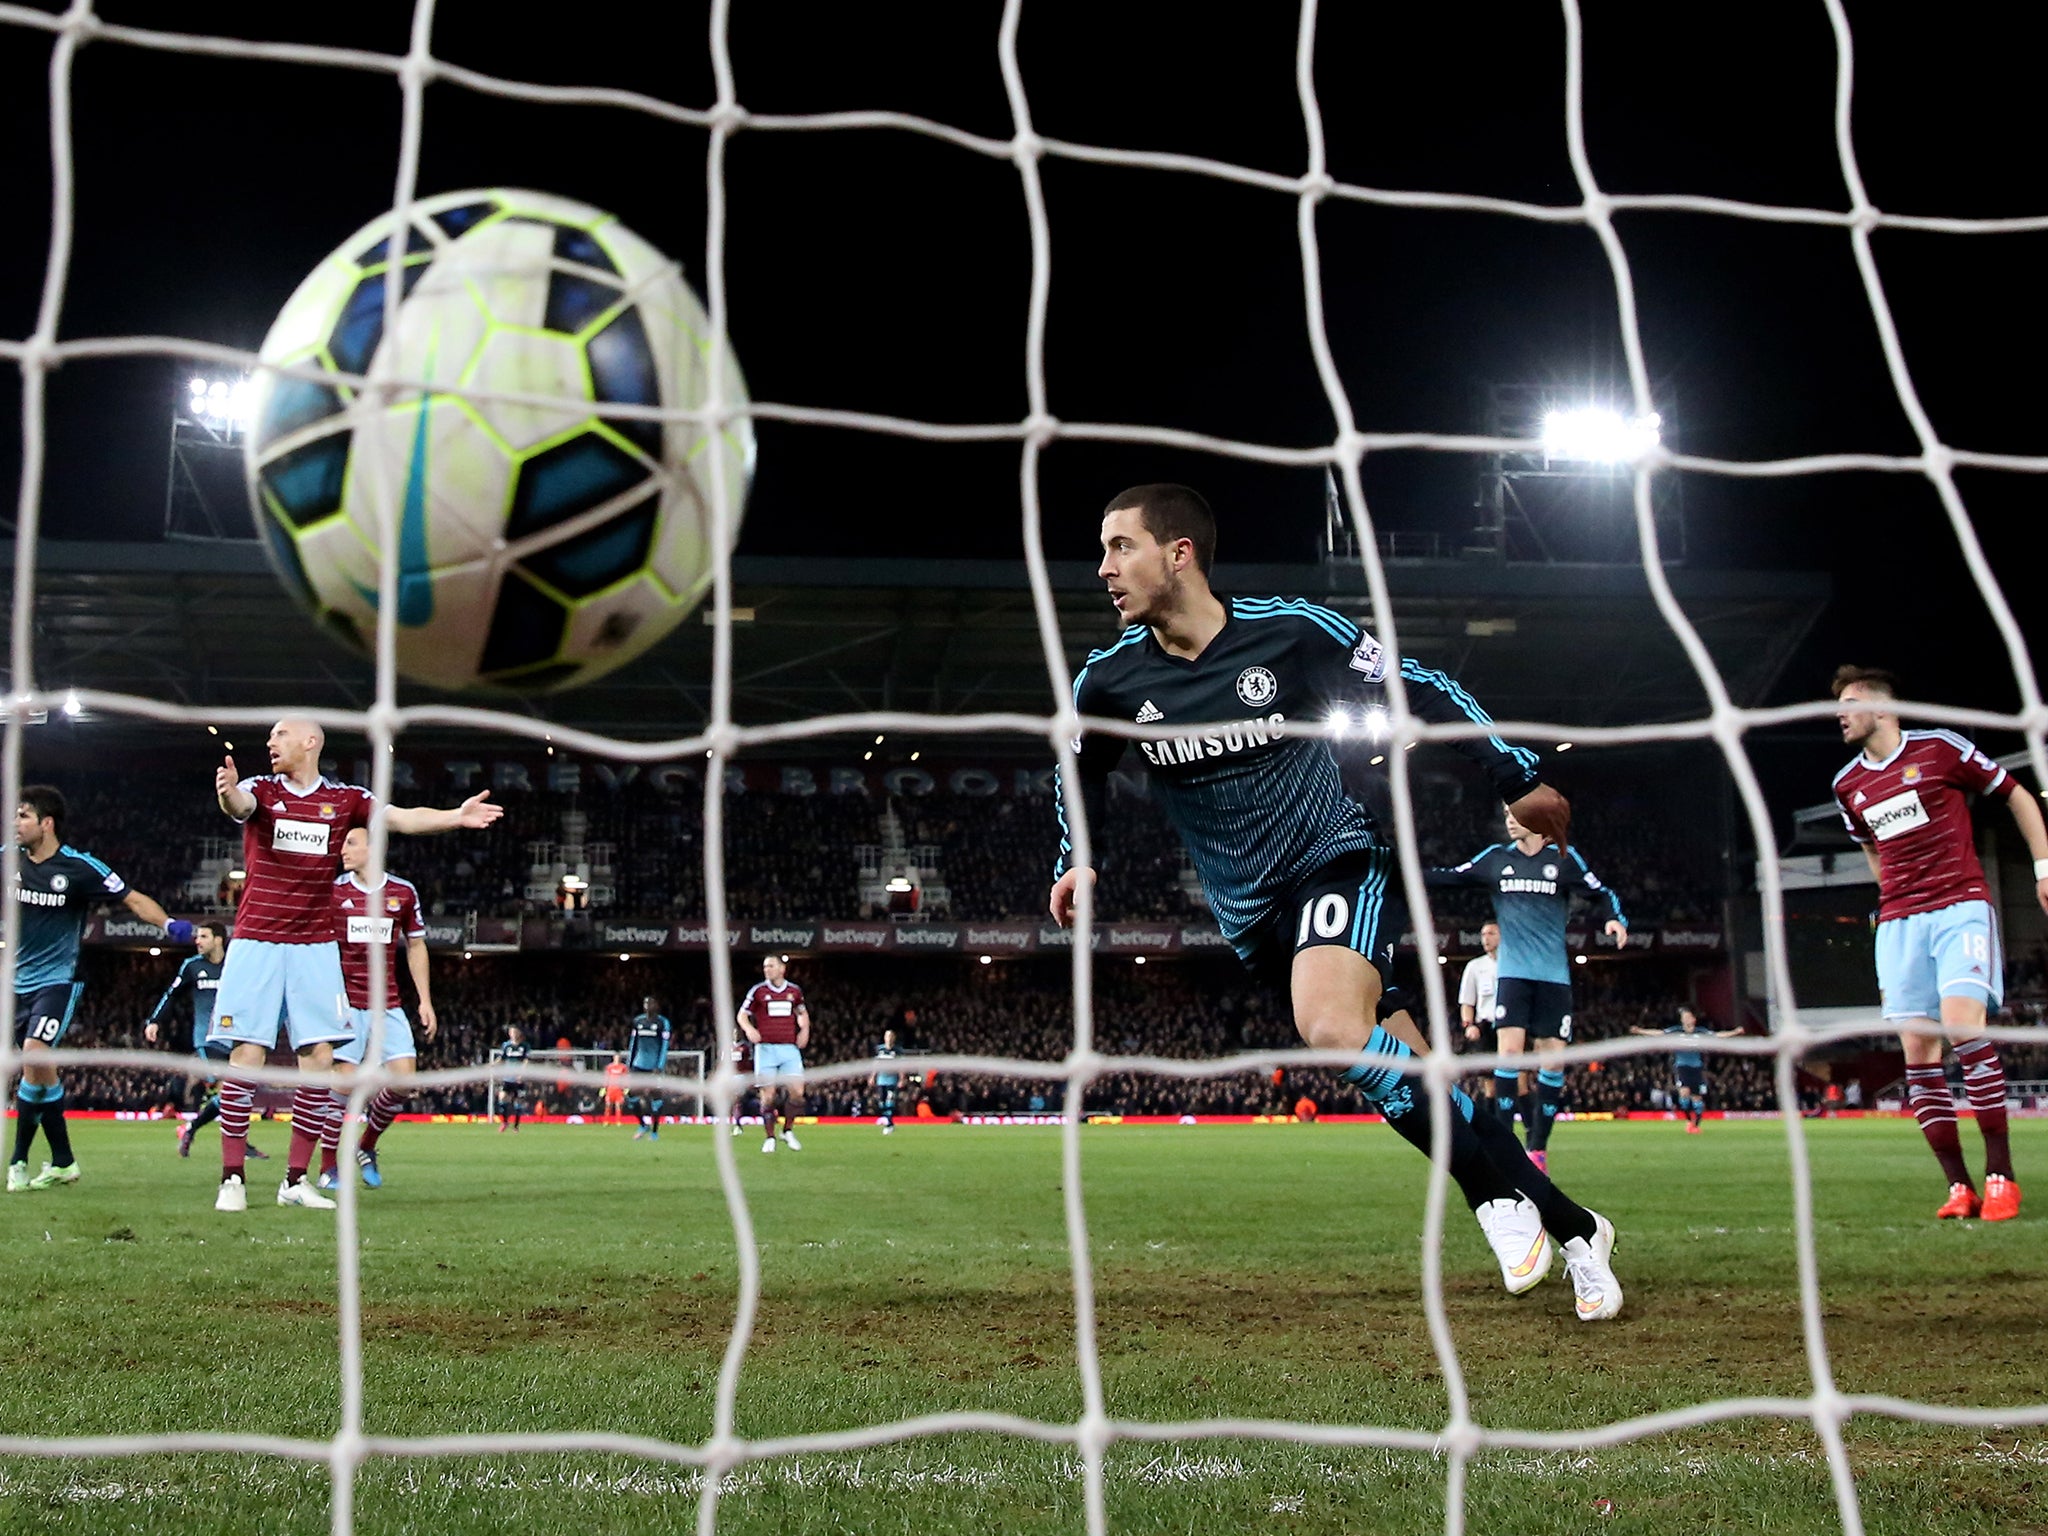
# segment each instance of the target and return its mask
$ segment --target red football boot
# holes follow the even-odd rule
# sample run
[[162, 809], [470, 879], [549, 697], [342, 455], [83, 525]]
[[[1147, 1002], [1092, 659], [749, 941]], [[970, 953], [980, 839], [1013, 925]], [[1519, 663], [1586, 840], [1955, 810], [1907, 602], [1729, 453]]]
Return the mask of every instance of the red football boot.
[[[1948, 1200], [1936, 1213], [1937, 1219], [1964, 1219], [1978, 1217], [1980, 1209], [1979, 1197], [1966, 1182], [1951, 1184]], [[2014, 1204], [2016, 1208], [2017, 1192], [2015, 1191]]]
[[2000, 1221], [2014, 1219], [2019, 1213], [2021, 1202], [2021, 1191], [2016, 1182], [2008, 1176], [1992, 1175], [1987, 1177], [1985, 1192], [1981, 1207], [1981, 1218], [1986, 1221]]

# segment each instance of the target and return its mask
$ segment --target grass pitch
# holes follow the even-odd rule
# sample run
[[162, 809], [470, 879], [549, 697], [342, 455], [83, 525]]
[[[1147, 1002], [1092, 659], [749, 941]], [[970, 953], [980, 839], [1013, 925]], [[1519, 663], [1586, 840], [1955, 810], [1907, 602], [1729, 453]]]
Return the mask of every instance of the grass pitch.
[[[366, 1417], [373, 1434], [606, 1429], [700, 1442], [735, 1305], [736, 1256], [704, 1129], [675, 1128], [651, 1145], [620, 1129], [534, 1127], [513, 1138], [475, 1127], [399, 1125], [385, 1145], [386, 1188], [364, 1194]], [[1417, 1295], [1424, 1164], [1379, 1126], [1091, 1127], [1084, 1152], [1108, 1408], [1124, 1420], [1236, 1415], [1438, 1428], [1447, 1408]], [[761, 1156], [753, 1132], [736, 1142], [764, 1253], [764, 1303], [739, 1395], [740, 1432], [767, 1437], [959, 1408], [1068, 1419], [1080, 1411], [1056, 1130], [908, 1126], [886, 1140], [869, 1128], [811, 1128], [802, 1153]], [[73, 1127], [86, 1179], [74, 1188], [0, 1197], [0, 1435], [208, 1429], [324, 1437], [339, 1422], [333, 1216], [270, 1205], [277, 1161], [258, 1165], [245, 1218], [213, 1213], [213, 1137], [180, 1163], [168, 1128], [96, 1122]], [[1575, 1194], [1616, 1220], [1627, 1310], [1612, 1324], [1577, 1324], [1561, 1270], [1528, 1298], [1506, 1298], [1475, 1227], [1456, 1205], [1446, 1252], [1448, 1305], [1476, 1416], [1486, 1424], [1568, 1430], [1720, 1396], [1805, 1393], [1783, 1128], [1774, 1123], [1715, 1123], [1697, 1138], [1660, 1123], [1560, 1126], [1552, 1165]], [[2048, 1208], [1999, 1227], [1932, 1222], [1939, 1176], [1909, 1120], [1811, 1124], [1828, 1339], [1841, 1387], [1955, 1404], [2020, 1405], [2048, 1399]], [[1467, 1529], [1500, 1535], [1839, 1530], [1819, 1443], [1804, 1423], [1747, 1420], [1574, 1455], [1490, 1453], [1472, 1468]], [[962, 1436], [749, 1468], [720, 1506], [720, 1528], [740, 1532], [1072, 1532], [1082, 1528], [1080, 1468], [1071, 1452], [997, 1437]], [[1443, 1527], [1444, 1462], [1422, 1454], [1211, 1441], [1116, 1447], [1108, 1467], [1108, 1514], [1119, 1532], [1426, 1532]], [[634, 1533], [693, 1529], [698, 1478], [690, 1469], [591, 1455], [370, 1462], [356, 1484], [360, 1531]], [[326, 1470], [257, 1456], [157, 1456], [60, 1462], [0, 1457], [0, 1532], [325, 1531], [331, 1518]], [[1847, 1429], [1871, 1533], [2048, 1532], [2048, 1430], [1975, 1433], [1858, 1417]], [[2020, 1172], [2048, 1167], [2048, 1124], [2015, 1125]]]

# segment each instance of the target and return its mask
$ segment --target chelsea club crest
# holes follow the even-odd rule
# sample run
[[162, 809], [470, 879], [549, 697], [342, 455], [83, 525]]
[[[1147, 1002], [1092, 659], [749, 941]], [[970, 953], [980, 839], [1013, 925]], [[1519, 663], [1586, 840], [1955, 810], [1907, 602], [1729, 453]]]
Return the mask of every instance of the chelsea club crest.
[[1236, 694], [1246, 705], [1255, 708], [1263, 708], [1271, 702], [1277, 693], [1277, 682], [1273, 672], [1262, 666], [1255, 665], [1244, 668], [1236, 682]]

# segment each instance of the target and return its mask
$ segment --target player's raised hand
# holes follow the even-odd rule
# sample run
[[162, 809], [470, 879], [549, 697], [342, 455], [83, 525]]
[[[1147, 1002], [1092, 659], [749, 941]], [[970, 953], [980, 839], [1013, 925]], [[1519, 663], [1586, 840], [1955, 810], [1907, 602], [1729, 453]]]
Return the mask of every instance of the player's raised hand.
[[1555, 843], [1561, 848], [1567, 846], [1570, 821], [1570, 805], [1562, 794], [1550, 786], [1540, 783], [1506, 807], [1521, 826]]
[[145, 1024], [143, 1031], [144, 1038], [150, 1044], [154, 1045], [159, 1039], [159, 1027], [156, 1022], [150, 1021]]
[[487, 827], [502, 817], [504, 810], [502, 806], [488, 803], [490, 791], [486, 790], [467, 798], [459, 808], [457, 814], [457, 825], [466, 828], [478, 829]]
[[1075, 867], [1063, 874], [1052, 889], [1049, 902], [1049, 911], [1056, 924], [1061, 927], [1071, 927], [1080, 879], [1085, 875], [1092, 887], [1096, 877], [1093, 868]]
[[225, 797], [239, 785], [240, 779], [233, 757], [230, 753], [225, 757], [223, 765], [216, 770], [216, 789], [217, 797]]

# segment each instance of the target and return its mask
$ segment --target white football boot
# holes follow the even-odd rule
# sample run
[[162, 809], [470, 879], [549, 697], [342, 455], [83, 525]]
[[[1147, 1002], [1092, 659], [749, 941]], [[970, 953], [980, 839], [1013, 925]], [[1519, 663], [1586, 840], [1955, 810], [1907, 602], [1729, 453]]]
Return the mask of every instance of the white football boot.
[[294, 1205], [311, 1209], [335, 1209], [337, 1203], [319, 1192], [311, 1182], [303, 1179], [297, 1184], [286, 1181], [280, 1183], [276, 1202], [281, 1206]]
[[801, 1144], [792, 1130], [785, 1130], [782, 1134], [782, 1141], [793, 1151], [802, 1151]]
[[1500, 1266], [1505, 1287], [1511, 1296], [1523, 1294], [1541, 1282], [1550, 1271], [1554, 1249], [1534, 1204], [1525, 1198], [1501, 1198], [1481, 1204], [1474, 1212]]
[[1609, 1262], [1616, 1240], [1615, 1230], [1609, 1219], [1591, 1212], [1594, 1216], [1596, 1231], [1591, 1239], [1573, 1238], [1563, 1245], [1566, 1267], [1576, 1295], [1576, 1312], [1579, 1319], [1588, 1322], [1610, 1318], [1620, 1312], [1624, 1294]]
[[222, 1180], [216, 1200], [215, 1207], [217, 1211], [237, 1213], [245, 1212], [247, 1208], [246, 1189], [241, 1175], [229, 1175]]
[[762, 1151], [766, 1154], [773, 1154], [776, 1150], [777, 1144], [772, 1134], [762, 1143]]

